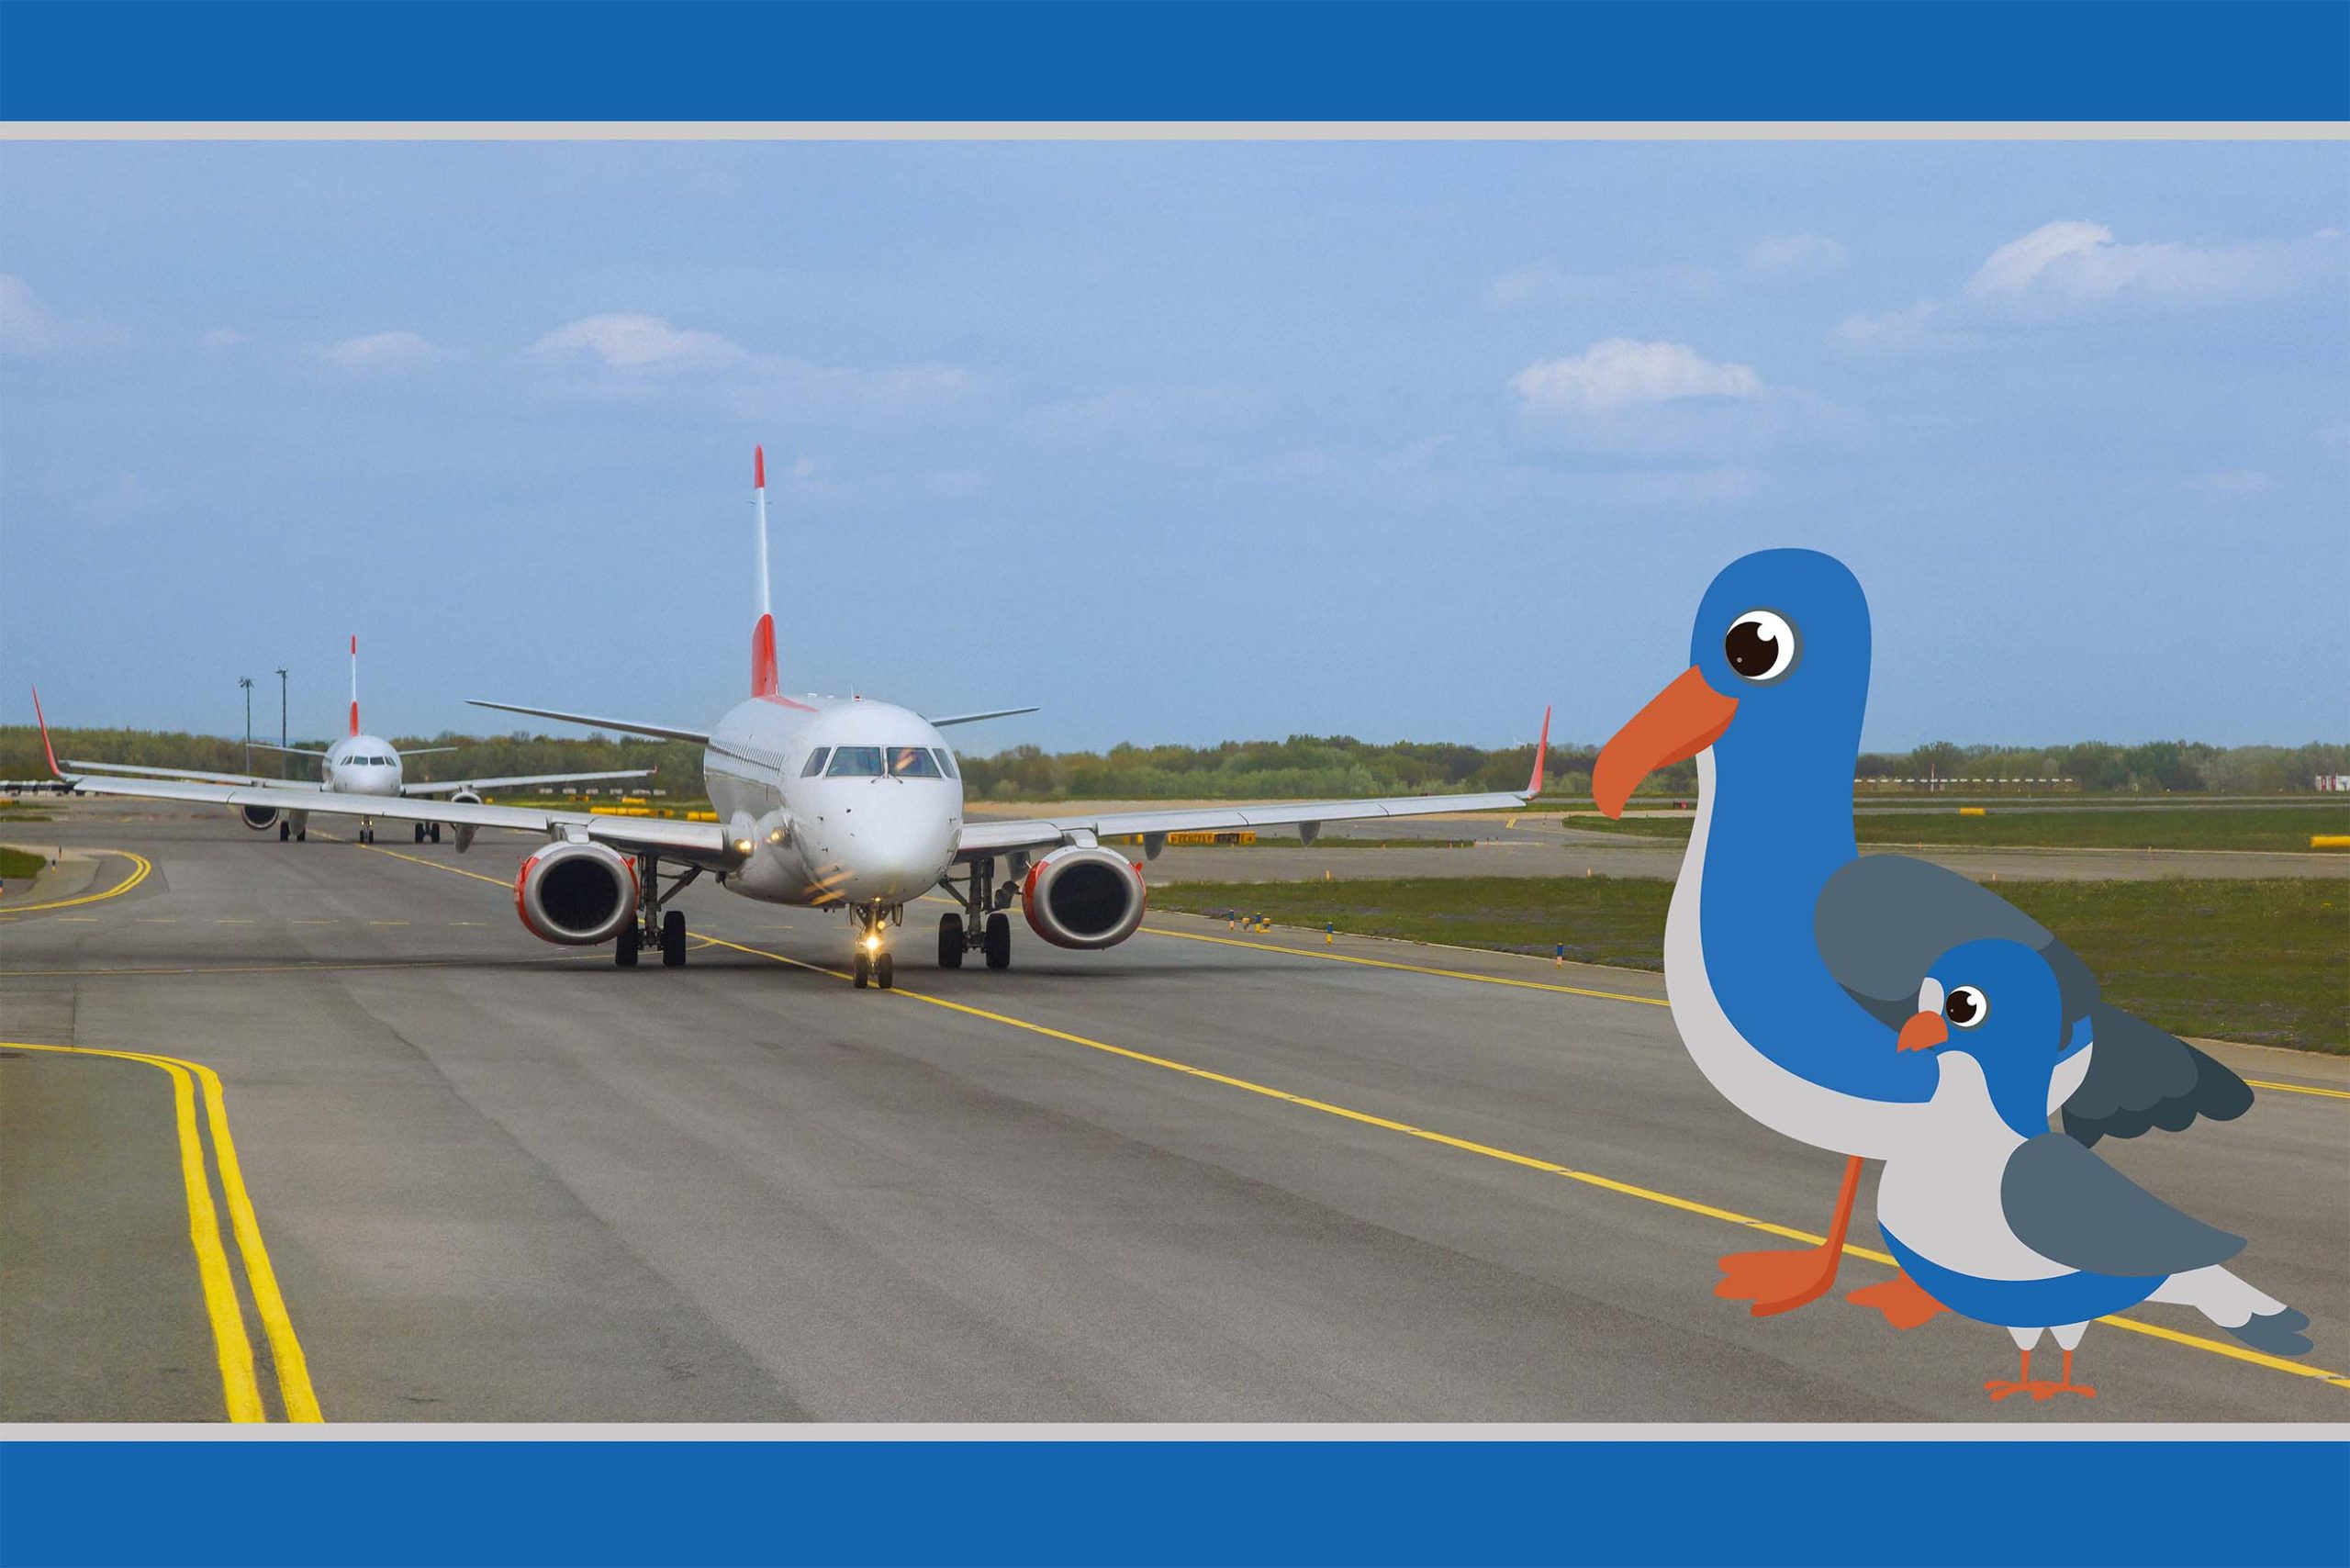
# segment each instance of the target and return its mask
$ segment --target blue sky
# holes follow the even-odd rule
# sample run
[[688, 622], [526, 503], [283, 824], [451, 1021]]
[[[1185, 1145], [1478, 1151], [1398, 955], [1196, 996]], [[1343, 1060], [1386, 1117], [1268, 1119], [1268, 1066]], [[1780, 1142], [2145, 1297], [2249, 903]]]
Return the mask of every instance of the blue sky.
[[1561, 737], [1601, 740], [1685, 662], [1690, 614], [1715, 569], [1746, 549], [1796, 543], [1839, 553], [1868, 587], [1878, 634], [1868, 742], [2188, 738], [2288, 744], [2344, 734], [2344, 563], [2350, 550], [2350, 149], [2338, 144], [9, 144], [0, 147], [1, 718], [25, 721], [35, 679], [55, 721], [236, 730], [239, 676], [291, 666], [297, 731], [325, 732], [341, 703], [342, 638], [361, 634], [369, 722], [390, 733], [498, 726], [461, 702], [475, 694], [694, 723], [744, 690], [750, 609], [749, 449], [769, 450], [780, 651], [788, 686], [882, 695], [934, 711], [1040, 701], [1045, 713], [961, 734], [975, 749], [1335, 733], [1500, 744], [1528, 738], [1548, 702]]

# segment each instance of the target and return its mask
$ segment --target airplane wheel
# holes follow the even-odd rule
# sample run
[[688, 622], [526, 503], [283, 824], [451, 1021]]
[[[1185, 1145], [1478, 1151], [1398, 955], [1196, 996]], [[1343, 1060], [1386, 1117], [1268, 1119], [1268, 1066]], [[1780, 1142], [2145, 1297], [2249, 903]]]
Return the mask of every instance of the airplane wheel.
[[938, 931], [938, 962], [941, 969], [955, 969], [961, 967], [966, 949], [964, 923], [960, 914], [949, 913], [941, 916]]
[[295, 837], [297, 842], [307, 842], [307, 827], [297, 832]]
[[682, 912], [671, 911], [665, 913], [660, 938], [661, 959], [665, 967], [683, 967], [686, 961], [687, 948], [687, 928]]
[[619, 967], [636, 967], [639, 961], [641, 946], [641, 934], [632, 921], [621, 934], [616, 942], [614, 956], [615, 964]]
[[281, 821], [279, 824], [279, 842], [286, 842], [291, 836], [291, 824]]
[[894, 977], [894, 962], [892, 955], [885, 952], [878, 957], [875, 962], [876, 982], [879, 989], [889, 990], [893, 988]]
[[425, 839], [425, 831], [424, 824], [420, 823], [412, 823], [413, 842], [420, 844], [423, 843]]
[[430, 842], [436, 844], [442, 842], [442, 831], [441, 823], [435, 823], [429, 825], [428, 837]]
[[861, 951], [854, 958], [852, 977], [853, 986], [857, 989], [867, 989], [871, 976], [871, 967], [869, 958]]
[[1012, 960], [1011, 924], [1007, 914], [1000, 912], [990, 915], [986, 929], [984, 948], [987, 965], [990, 969], [1009, 969]]

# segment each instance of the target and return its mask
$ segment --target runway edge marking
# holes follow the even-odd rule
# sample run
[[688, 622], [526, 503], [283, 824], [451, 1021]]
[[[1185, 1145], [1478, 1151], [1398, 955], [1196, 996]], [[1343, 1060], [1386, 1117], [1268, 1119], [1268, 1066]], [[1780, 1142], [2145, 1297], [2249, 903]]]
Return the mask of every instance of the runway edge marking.
[[225, 1107], [225, 1089], [216, 1071], [205, 1063], [159, 1054], [100, 1047], [5, 1040], [4, 1048], [102, 1057], [140, 1062], [163, 1070], [173, 1078], [194, 1244], [219, 1352], [231, 1421], [267, 1421], [255, 1378], [251, 1343], [229, 1272], [195, 1117], [196, 1085], [201, 1083], [214, 1158], [249, 1284], [270, 1346], [287, 1420], [314, 1424], [325, 1420], [308, 1375], [307, 1359], [292, 1324], [241, 1172]]
[[[1824, 1237], [1536, 1158], [1484, 1145], [1200, 1068], [902, 988], [893, 988], [888, 994], [957, 1012], [1319, 1112], [1526, 1168], [1562, 1176], [1582, 1183], [1810, 1245], [1823, 1244]], [[2097, 1320], [2113, 1327], [2350, 1391], [2348, 1375], [2117, 1315]], [[709, 944], [847, 981], [853, 979], [847, 972], [712, 936]], [[375, 846], [361, 846], [410, 862], [506, 888], [504, 880]], [[1898, 1267], [1891, 1255], [1847, 1243], [1843, 1254], [1889, 1267]], [[1201, 935], [1192, 939], [1242, 946], [1266, 946], [1288, 954], [1305, 950]], [[1583, 991], [1594, 997], [1665, 1006], [1654, 999]], [[1493, 983], [1564, 991], [1572, 989], [1495, 979]], [[1347, 961], [1408, 969], [1382, 960], [1351, 958]], [[1483, 980], [1489, 978], [1462, 974], [1460, 978]]]

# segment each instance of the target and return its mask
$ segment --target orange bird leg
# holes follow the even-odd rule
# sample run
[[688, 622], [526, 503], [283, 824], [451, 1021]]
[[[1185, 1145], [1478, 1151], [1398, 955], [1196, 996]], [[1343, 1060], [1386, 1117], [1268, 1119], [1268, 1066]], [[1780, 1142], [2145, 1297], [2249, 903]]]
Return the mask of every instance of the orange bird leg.
[[1905, 1272], [1897, 1272], [1892, 1280], [1863, 1287], [1847, 1294], [1846, 1301], [1879, 1310], [1895, 1328], [1904, 1330], [1918, 1327], [1947, 1309]]
[[2031, 1350], [2025, 1349], [2022, 1352], [2019, 1378], [2015, 1381], [1995, 1380], [1985, 1384], [1995, 1403], [2018, 1391], [2028, 1394], [2035, 1403], [2043, 1402], [2060, 1393], [2071, 1393], [2093, 1399], [2098, 1394], [2094, 1387], [2074, 1383], [2072, 1377], [2073, 1350], [2063, 1350], [2061, 1381], [2031, 1380], [2029, 1372]]
[[1762, 1316], [1791, 1311], [1824, 1295], [1835, 1281], [1856, 1195], [1863, 1160], [1855, 1156], [1848, 1158], [1829, 1233], [1824, 1244], [1799, 1250], [1779, 1249], [1730, 1254], [1718, 1260], [1725, 1277], [1716, 1286], [1715, 1294], [1725, 1299], [1751, 1301], [1752, 1316]]
[[2094, 1398], [2097, 1394], [2096, 1388], [2076, 1383], [2073, 1380], [2073, 1365], [2074, 1350], [2064, 1350], [2062, 1361], [2062, 1381], [2052, 1387], [2050, 1393], [2071, 1392], [2085, 1397]]
[[[2038, 1386], [2030, 1379], [2031, 1349], [2027, 1347], [2020, 1349], [2020, 1366], [2016, 1380], [1990, 1380], [1984, 1385], [1995, 1403], [2016, 1392], [2033, 1392]], [[2034, 1392], [2032, 1396], [2036, 1399], [2046, 1396]]]

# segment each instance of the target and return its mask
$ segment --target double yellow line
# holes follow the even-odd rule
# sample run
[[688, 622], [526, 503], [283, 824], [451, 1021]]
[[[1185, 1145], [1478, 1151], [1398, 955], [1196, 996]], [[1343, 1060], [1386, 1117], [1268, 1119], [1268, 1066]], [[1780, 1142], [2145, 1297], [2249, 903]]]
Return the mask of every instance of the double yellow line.
[[5, 1041], [6, 1049], [105, 1058], [142, 1063], [165, 1072], [171, 1080], [189, 1230], [219, 1367], [228, 1417], [233, 1422], [266, 1422], [269, 1418], [256, 1374], [254, 1352], [229, 1268], [198, 1122], [199, 1098], [232, 1234], [268, 1344], [285, 1417], [295, 1423], [324, 1420], [308, 1372], [307, 1361], [280, 1291], [244, 1181], [228, 1120], [223, 1085], [214, 1070], [198, 1062], [149, 1053], [96, 1047]]
[[12, 916], [23, 913], [84, 905], [119, 896], [129, 891], [146, 879], [152, 870], [151, 861], [135, 852], [115, 849], [94, 849], [87, 853], [118, 857], [133, 862], [133, 870], [124, 880], [102, 891], [62, 900], [34, 904], [12, 906], [0, 910], [0, 915]]

